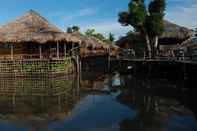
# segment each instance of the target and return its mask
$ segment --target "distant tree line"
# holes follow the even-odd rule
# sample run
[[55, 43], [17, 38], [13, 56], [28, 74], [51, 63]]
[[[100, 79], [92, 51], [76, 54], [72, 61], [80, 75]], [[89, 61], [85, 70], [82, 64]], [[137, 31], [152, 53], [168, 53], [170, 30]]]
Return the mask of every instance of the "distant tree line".
[[78, 32], [80, 31], [80, 27], [76, 26], [71, 26], [73, 27], [68, 27], [67, 29], [67, 33], [71, 33]]
[[77, 32], [82, 34], [82, 35], [94, 37], [104, 42], [111, 44], [113, 44], [115, 40], [114, 34], [112, 34], [111, 31], [108, 35], [108, 37], [106, 37], [102, 34], [95, 31], [97, 30], [93, 29], [87, 29], [84, 33], [80, 32], [80, 27], [78, 26], [73, 25], [75, 26], [69, 27], [67, 29], [67, 33], [72, 33]]

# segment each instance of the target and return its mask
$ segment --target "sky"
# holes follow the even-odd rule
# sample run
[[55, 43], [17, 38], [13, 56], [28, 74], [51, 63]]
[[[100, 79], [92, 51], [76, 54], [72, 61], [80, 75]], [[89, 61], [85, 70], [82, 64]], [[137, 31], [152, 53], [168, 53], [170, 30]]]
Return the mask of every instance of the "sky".
[[[126, 35], [124, 34], [133, 28], [131, 27], [125, 27], [121, 26], [121, 24], [117, 22], [118, 18], [118, 13], [122, 11], [126, 11], [128, 7], [127, 8], [129, 0], [2, 0], [0, 3], [1, 6], [0, 11], [0, 25], [3, 25], [14, 20], [18, 17], [23, 15], [30, 9], [34, 10], [38, 12], [52, 23], [60, 28], [65, 31], [67, 27], [75, 25], [81, 27], [81, 31], [83, 32], [88, 29], [91, 28], [95, 29], [97, 32], [102, 33], [106, 36], [111, 32], [115, 34], [116, 38]], [[197, 27], [197, 14], [196, 16], [197, 8], [197, 0], [166, 0], [167, 5], [165, 19], [175, 23], [192, 29], [193, 28]], [[150, 0], [146, 0], [146, 3], [150, 2]]]

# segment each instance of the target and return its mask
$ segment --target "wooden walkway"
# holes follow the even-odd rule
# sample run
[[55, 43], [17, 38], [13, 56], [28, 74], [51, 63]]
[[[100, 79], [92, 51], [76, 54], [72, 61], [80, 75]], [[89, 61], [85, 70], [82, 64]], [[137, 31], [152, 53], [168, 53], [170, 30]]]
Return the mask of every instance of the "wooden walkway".
[[126, 59], [112, 59], [111, 62], [111, 68], [113, 68], [113, 66], [115, 66], [114, 68], [118, 70], [123, 73], [133, 72], [133, 74], [146, 74], [152, 76], [165, 76], [168, 72], [168, 77], [176, 77], [193, 79], [197, 79], [197, 60], [176, 58], [162, 59], [142, 59], [144, 58], [138, 59], [128, 59], [124, 58]]
[[197, 65], [197, 59], [196, 61], [187, 59], [183, 59], [182, 57], [182, 59], [177, 57], [178, 58], [161, 58], [151, 59], [137, 58], [130, 59], [126, 58], [118, 59], [113, 59], [110, 61], [115, 61], [130, 62], [159, 62], [157, 63], [162, 62], [173, 62], [182, 63], [189, 64], [193, 64]]

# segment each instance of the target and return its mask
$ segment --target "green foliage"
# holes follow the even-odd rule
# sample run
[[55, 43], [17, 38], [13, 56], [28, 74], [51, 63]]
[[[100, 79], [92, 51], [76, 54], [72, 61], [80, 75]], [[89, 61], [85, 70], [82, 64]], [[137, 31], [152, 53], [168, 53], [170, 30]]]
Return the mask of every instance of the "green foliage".
[[122, 25], [127, 26], [129, 25], [134, 27], [135, 29], [139, 31], [142, 30], [145, 20], [146, 16], [146, 10], [144, 2], [144, 0], [133, 0], [133, 1], [131, 0], [131, 1], [128, 6], [128, 12], [123, 12], [119, 13], [119, 20], [118, 20]]
[[85, 33], [86, 36], [91, 36], [96, 38], [104, 42], [106, 42], [107, 39], [100, 33], [98, 33], [94, 30], [96, 29], [87, 29], [87, 31]]
[[86, 35], [84, 36], [91, 36], [96, 38], [106, 43], [111, 44], [115, 41], [115, 39], [114, 34], [110, 33], [109, 34], [107, 39], [103, 34], [96, 32], [96, 30], [94, 29], [87, 29], [84, 34]]
[[119, 17], [118, 21], [124, 26], [128, 26], [130, 24], [129, 20], [129, 16], [130, 17], [128, 12], [121, 12], [120, 14], [119, 12]]
[[72, 33], [72, 28], [70, 27], [67, 28], [67, 33]]
[[163, 21], [164, 17], [165, 5], [165, 0], [156, 0], [152, 1], [149, 5], [149, 9], [148, 7], [149, 14], [146, 19], [146, 23], [145, 25], [148, 35], [151, 37], [162, 35], [162, 34], [164, 30], [164, 26]]
[[106, 39], [102, 34], [98, 33], [95, 33], [97, 34], [92, 35], [102, 41], [105, 41]]
[[67, 33], [79, 32], [80, 31], [80, 27], [76, 26], [71, 26], [73, 27], [68, 27], [67, 29]]
[[162, 34], [164, 30], [163, 16], [161, 14], [157, 13], [153, 13], [149, 16], [147, 16], [145, 26], [146, 26], [146, 30], [149, 36], [152, 38], [156, 36], [158, 36], [162, 35]]
[[72, 29], [73, 32], [76, 32], [80, 31], [80, 27], [76, 26], [73, 26]]
[[115, 39], [114, 34], [113, 35], [110, 31], [108, 38], [108, 39], [110, 42], [114, 42]]
[[95, 33], [96, 32], [95, 29], [87, 29], [85, 33], [86, 36], [93, 36]]
[[152, 1], [149, 5], [149, 13], [157, 13], [164, 14], [165, 8], [166, 8], [165, 1], [166, 0], [156, 0]]
[[[119, 17], [118, 21], [124, 26], [128, 26], [128, 25], [132, 26], [135, 30], [136, 31], [142, 33], [140, 34], [144, 36], [144, 39], [146, 36], [146, 41], [147, 47], [149, 47], [149, 42], [147, 42], [151, 39], [153, 39], [158, 36], [162, 34], [164, 30], [164, 25], [163, 21], [165, 13], [164, 14], [165, 8], [165, 0], [155, 0], [151, 1], [147, 10], [144, 1], [145, 0], [131, 0], [128, 5], [128, 11], [119, 13]], [[154, 43], [150, 43], [152, 45], [154, 45]], [[148, 39], [147, 37], [148, 35]]]

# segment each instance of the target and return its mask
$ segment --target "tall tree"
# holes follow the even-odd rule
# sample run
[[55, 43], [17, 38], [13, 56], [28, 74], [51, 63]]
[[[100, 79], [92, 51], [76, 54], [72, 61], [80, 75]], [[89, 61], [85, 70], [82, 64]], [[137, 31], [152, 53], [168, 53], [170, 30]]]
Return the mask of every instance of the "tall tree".
[[[158, 36], [162, 34], [163, 30], [163, 20], [165, 8], [165, 0], [154, 0], [151, 2], [150, 3], [148, 8], [147, 10], [144, 1], [145, 0], [131, 0], [128, 5], [128, 11], [119, 13], [119, 20], [118, 20], [123, 26], [127, 26], [129, 25], [131, 26], [145, 38], [146, 42], [147, 52], [149, 57], [150, 57], [154, 56], [155, 52], [154, 54], [155, 48], [159, 47], [158, 46]], [[154, 40], [156, 41], [152, 42], [154, 38]]]
[[128, 5], [128, 11], [119, 13], [119, 19], [118, 21], [124, 26], [129, 26], [127, 25], [131, 26], [138, 32], [144, 36], [146, 40], [146, 44], [148, 56], [151, 56], [151, 51], [150, 40], [147, 33], [146, 32], [145, 26], [144, 26], [147, 14], [146, 8], [144, 2], [144, 0], [131, 0]]
[[164, 23], [163, 21], [164, 17], [165, 13], [164, 15], [165, 7], [165, 0], [155, 0], [150, 3], [148, 8], [149, 14], [147, 17], [145, 27], [146, 25], [147, 34], [148, 32], [149, 38], [150, 36], [152, 40], [153, 38], [153, 44], [151, 44], [152, 46], [153, 54], [151, 55], [155, 56], [158, 52], [158, 37], [163, 34], [164, 28]]

